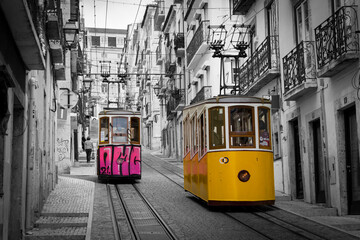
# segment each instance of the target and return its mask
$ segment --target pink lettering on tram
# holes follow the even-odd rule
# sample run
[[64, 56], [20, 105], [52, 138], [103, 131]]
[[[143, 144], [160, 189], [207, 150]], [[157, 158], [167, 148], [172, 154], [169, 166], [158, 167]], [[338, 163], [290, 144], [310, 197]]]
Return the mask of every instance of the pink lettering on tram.
[[122, 176], [141, 175], [141, 146], [131, 145], [122, 145], [120, 146], [99, 146], [99, 158], [100, 175], [118, 175]]

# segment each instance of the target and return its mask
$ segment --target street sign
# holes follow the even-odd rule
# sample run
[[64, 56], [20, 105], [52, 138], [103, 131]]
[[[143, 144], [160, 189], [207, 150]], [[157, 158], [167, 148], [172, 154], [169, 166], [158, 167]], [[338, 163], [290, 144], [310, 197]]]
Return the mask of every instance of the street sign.
[[72, 108], [76, 106], [78, 102], [78, 95], [76, 93], [69, 91], [63, 91], [60, 95], [60, 105], [65, 108]]

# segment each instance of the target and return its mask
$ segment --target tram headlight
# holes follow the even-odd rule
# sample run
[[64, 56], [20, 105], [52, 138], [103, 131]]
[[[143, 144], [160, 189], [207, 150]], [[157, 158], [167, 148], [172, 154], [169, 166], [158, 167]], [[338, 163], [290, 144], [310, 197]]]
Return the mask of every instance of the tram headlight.
[[241, 170], [238, 175], [239, 180], [243, 182], [247, 182], [250, 178], [250, 173], [246, 170]]

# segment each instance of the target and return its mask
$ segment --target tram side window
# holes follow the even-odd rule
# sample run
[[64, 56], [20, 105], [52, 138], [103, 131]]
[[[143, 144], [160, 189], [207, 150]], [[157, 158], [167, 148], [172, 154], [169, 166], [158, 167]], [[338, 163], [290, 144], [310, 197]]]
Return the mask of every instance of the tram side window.
[[102, 117], [104, 118], [100, 118], [100, 143], [104, 143], [109, 142], [109, 118], [107, 117]]
[[271, 148], [270, 135], [270, 120], [269, 122], [270, 117], [269, 116], [270, 112], [268, 108], [259, 107], [258, 110], [259, 130], [259, 144], [260, 148]]
[[195, 115], [191, 120], [191, 146], [192, 146], [191, 150], [191, 154], [192, 156], [198, 152], [198, 133], [197, 128], [196, 113]]
[[205, 113], [206, 112], [202, 113], [198, 120], [198, 125], [199, 131], [198, 129], [199, 135], [199, 154], [201, 158], [204, 154], [205, 154], [207, 150], [206, 141], [206, 120]]
[[230, 145], [232, 147], [254, 147], [254, 141], [255, 135], [254, 131], [253, 112], [253, 108], [244, 106], [229, 107], [229, 123]]
[[224, 107], [215, 107], [209, 109], [209, 130], [210, 144], [209, 148], [212, 149], [226, 148], [225, 139], [225, 114]]
[[130, 139], [132, 144], [140, 144], [140, 119], [137, 117], [131, 117], [130, 128]]
[[190, 150], [190, 143], [188, 142], [190, 142], [189, 138], [190, 140], [189, 123], [188, 119], [187, 117], [184, 121], [184, 144], [185, 150], [184, 148], [185, 152], [184, 150], [185, 156]]
[[113, 135], [112, 141], [115, 143], [127, 143], [128, 140], [127, 137], [128, 124], [127, 119], [126, 117], [113, 117], [112, 120], [112, 125]]

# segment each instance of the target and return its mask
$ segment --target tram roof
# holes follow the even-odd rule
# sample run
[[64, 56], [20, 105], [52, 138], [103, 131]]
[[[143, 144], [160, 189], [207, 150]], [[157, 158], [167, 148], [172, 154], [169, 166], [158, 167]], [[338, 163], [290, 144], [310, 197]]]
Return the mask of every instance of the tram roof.
[[120, 108], [105, 108], [103, 111], [99, 112], [99, 115], [140, 115], [141, 113], [137, 111], [131, 111]]
[[192, 107], [204, 104], [223, 103], [230, 103], [228, 104], [235, 103], [242, 103], [246, 104], [247, 103], [252, 103], [269, 104], [272, 102], [271, 101], [264, 98], [256, 97], [243, 96], [225, 95], [221, 95], [211, 98], [198, 102], [195, 103], [185, 107], [185, 109], [192, 108]]

